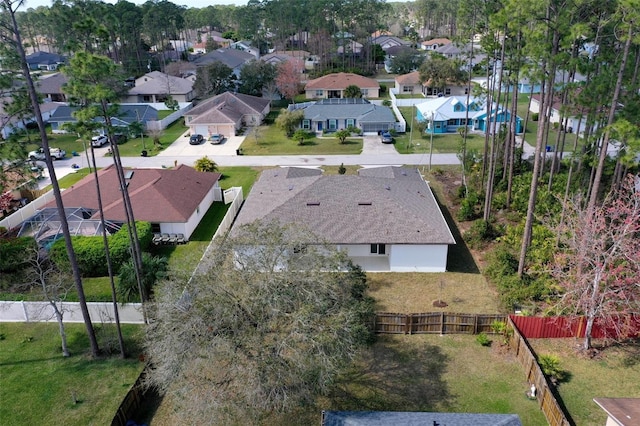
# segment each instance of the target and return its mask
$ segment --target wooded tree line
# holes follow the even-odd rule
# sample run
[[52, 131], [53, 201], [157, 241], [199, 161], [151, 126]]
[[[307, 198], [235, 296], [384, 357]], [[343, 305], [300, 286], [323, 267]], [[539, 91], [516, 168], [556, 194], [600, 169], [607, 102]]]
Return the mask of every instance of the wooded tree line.
[[[463, 213], [481, 217], [474, 232], [490, 240], [500, 234], [503, 245], [493, 266], [503, 271], [490, 270], [512, 302], [534, 299], [555, 303], [555, 297], [571, 289], [577, 281], [583, 284], [582, 292], [573, 289], [570, 293], [582, 295], [582, 309], [570, 311], [604, 319], [619, 314], [638, 312], [640, 296], [637, 285], [619, 279], [637, 268], [640, 258], [635, 252], [629, 257], [610, 247], [631, 243], [633, 232], [618, 240], [600, 230], [604, 227], [631, 226], [636, 230], [638, 215], [624, 213], [627, 220], [614, 221], [611, 214], [612, 199], [633, 198], [634, 184], [623, 184], [628, 173], [637, 173], [640, 142], [638, 110], [640, 106], [638, 72], [640, 68], [640, 5], [639, 1], [595, 2], [542, 1], [467, 2], [459, 8], [455, 30], [466, 40], [479, 33], [483, 35], [481, 47], [487, 55], [486, 72], [487, 89], [482, 96], [511, 112], [511, 121], [486, 133], [482, 160], [477, 162], [478, 154], [466, 152], [464, 133], [461, 151], [463, 162]], [[515, 132], [515, 117], [523, 95], [529, 99], [523, 126], [535, 128], [535, 152], [530, 162], [521, 162], [521, 146]], [[523, 221], [505, 229], [495, 229], [497, 209], [521, 212]], [[570, 233], [583, 235], [581, 239], [567, 239], [566, 223], [575, 223], [576, 214], [599, 219], [598, 224], [581, 222], [582, 229], [574, 228]], [[611, 255], [604, 264], [595, 255], [596, 249], [585, 255], [584, 247], [596, 239]], [[531, 86], [539, 86], [539, 114], [529, 115], [532, 97], [528, 91]], [[566, 297], [559, 301], [560, 312], [567, 312]], [[567, 255], [563, 268], [558, 266], [560, 254]], [[566, 259], [577, 255], [581, 260], [569, 265]], [[555, 281], [550, 280], [549, 270], [565, 270], [554, 275]], [[625, 294], [625, 298], [609, 297], [616, 292]], [[528, 82], [527, 92], [520, 92], [523, 82]], [[589, 274], [596, 274], [594, 279], [584, 279]], [[596, 214], [604, 208], [609, 214]], [[611, 290], [607, 297], [603, 288]], [[622, 269], [610, 268], [611, 263]]]

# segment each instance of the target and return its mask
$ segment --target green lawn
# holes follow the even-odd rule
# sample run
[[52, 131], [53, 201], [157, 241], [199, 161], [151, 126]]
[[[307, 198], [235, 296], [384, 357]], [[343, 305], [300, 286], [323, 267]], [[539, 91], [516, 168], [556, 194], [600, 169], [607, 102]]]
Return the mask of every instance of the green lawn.
[[[512, 353], [503, 353], [498, 344], [488, 348], [480, 346], [474, 336], [462, 335], [379, 335], [376, 343], [357, 357], [352, 368], [339, 377], [329, 395], [318, 399], [316, 403], [284, 416], [274, 416], [259, 424], [274, 425], [308, 425], [319, 421], [322, 410], [429, 411], [483, 413], [517, 413], [523, 424], [529, 426], [541, 426], [547, 423], [536, 401], [528, 400], [525, 396], [527, 384], [523, 371]], [[166, 397], [149, 424], [153, 426], [162, 426], [176, 424], [176, 419], [172, 419], [172, 405], [170, 397]]]
[[[341, 154], [345, 155], [360, 154], [362, 150], [362, 138], [357, 138], [347, 139], [346, 143], [341, 144], [338, 139], [330, 135], [324, 136], [319, 138], [312, 135], [301, 145], [296, 141], [287, 137], [284, 131], [280, 129], [274, 124], [263, 125], [258, 128], [257, 134], [248, 134], [241, 146], [242, 150], [245, 155], [337, 155]], [[276, 110], [271, 112], [265, 121], [272, 124], [281, 110]]]
[[[122, 400], [141, 372], [143, 365], [138, 359], [142, 330], [141, 326], [124, 325], [125, 347], [132, 357], [122, 360], [116, 355], [92, 361], [88, 355], [89, 344], [83, 324], [66, 324], [66, 330], [71, 356], [65, 359], [61, 354], [58, 330], [56, 322], [48, 324], [20, 323], [0, 323], [0, 368], [2, 384], [0, 390], [0, 425], [102, 425], [109, 424]], [[114, 326], [103, 327], [99, 326], [97, 332], [100, 346], [117, 348]]]
[[[570, 339], [530, 339], [530, 343], [537, 354], [553, 354], [559, 356], [561, 368], [568, 372], [568, 381], [560, 383], [558, 390], [561, 400], [567, 408], [575, 424], [582, 426], [597, 426], [606, 424], [607, 414], [592, 401], [594, 397], [617, 397], [640, 398], [640, 339], [634, 343], [614, 346], [597, 353], [594, 358], [589, 358], [575, 351], [583, 340]], [[594, 340], [594, 344], [600, 344], [599, 340]]]

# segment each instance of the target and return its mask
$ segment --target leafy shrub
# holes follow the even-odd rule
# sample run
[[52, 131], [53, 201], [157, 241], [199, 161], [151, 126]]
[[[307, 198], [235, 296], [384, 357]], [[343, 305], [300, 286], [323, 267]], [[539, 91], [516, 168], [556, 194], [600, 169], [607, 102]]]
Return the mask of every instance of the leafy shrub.
[[458, 219], [462, 221], [473, 220], [476, 216], [476, 207], [479, 202], [479, 198], [478, 194], [474, 191], [468, 191], [466, 198], [462, 199], [460, 208], [458, 212]]
[[[119, 274], [119, 278], [116, 289], [121, 302], [133, 302], [140, 301], [139, 292], [135, 271], [132, 258], [121, 266]], [[143, 253], [142, 259], [143, 267], [142, 281], [146, 294], [150, 294], [155, 283], [160, 279], [166, 277], [167, 265], [167, 258], [156, 256], [152, 256], [148, 253]]]
[[532, 113], [531, 116], [532, 121], [537, 122], [539, 118], [539, 113]]
[[561, 364], [559, 356], [552, 354], [543, 354], [538, 357], [538, 364], [540, 365], [541, 369], [546, 376], [550, 378], [553, 383], [561, 382], [566, 378], [567, 374], [565, 370], [561, 368]]
[[17, 271], [22, 268], [27, 258], [26, 253], [36, 247], [36, 243], [34, 237], [18, 237], [14, 238], [0, 238], [0, 272], [6, 273]]
[[490, 346], [492, 342], [489, 338], [486, 333], [482, 332], [476, 336], [476, 340], [481, 346], [485, 346], [486, 347]]
[[478, 248], [482, 247], [483, 243], [489, 242], [494, 240], [501, 235], [498, 230], [493, 225], [493, 224], [482, 219], [474, 221], [469, 230], [464, 234], [464, 238], [468, 245], [473, 248]]

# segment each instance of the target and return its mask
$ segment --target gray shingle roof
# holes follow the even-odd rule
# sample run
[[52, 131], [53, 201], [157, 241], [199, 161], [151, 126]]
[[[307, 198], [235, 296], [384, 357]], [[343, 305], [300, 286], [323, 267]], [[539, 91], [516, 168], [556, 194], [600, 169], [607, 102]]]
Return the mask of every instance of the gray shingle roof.
[[128, 92], [129, 95], [146, 94], [165, 94], [169, 93], [174, 94], [187, 94], [192, 91], [194, 82], [188, 79], [168, 75], [158, 71], [154, 71], [143, 76], [146, 81], [143, 83], [132, 88]]
[[419, 425], [428, 426], [436, 425], [443, 426], [523, 426], [517, 414], [491, 414], [457, 413], [417, 412], [399, 412], [353, 411], [324, 411], [323, 416], [322, 426], [386, 426], [390, 425], [399, 426], [415, 426]]
[[407, 169], [386, 167], [376, 171], [367, 169], [359, 175], [344, 175], [324, 176], [315, 170], [290, 168], [265, 170], [253, 187], [236, 220], [236, 226], [260, 220], [305, 224], [319, 237], [335, 244], [456, 244], [428, 184], [424, 181], [416, 169]]
[[386, 122], [395, 123], [395, 117], [390, 108], [383, 106], [375, 105], [364, 99], [359, 98], [355, 99], [347, 98], [329, 99], [321, 100], [304, 108], [305, 118], [316, 121], [333, 119], [354, 118], [361, 122]]
[[194, 63], [197, 66], [202, 66], [211, 64], [215, 62], [221, 62], [230, 68], [235, 69], [248, 62], [255, 59], [255, 56], [244, 51], [232, 48], [221, 48], [208, 53], [195, 60]]

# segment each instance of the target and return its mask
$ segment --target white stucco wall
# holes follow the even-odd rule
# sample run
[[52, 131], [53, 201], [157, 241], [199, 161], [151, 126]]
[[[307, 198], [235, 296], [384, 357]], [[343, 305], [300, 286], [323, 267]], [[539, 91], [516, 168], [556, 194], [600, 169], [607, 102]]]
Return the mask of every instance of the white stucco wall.
[[390, 269], [394, 272], [446, 272], [448, 245], [394, 245], [389, 253]]
[[369, 270], [368, 266], [373, 267], [378, 271], [383, 259], [389, 262], [388, 270], [392, 272], [445, 272], [447, 263], [448, 245], [385, 245], [385, 255], [375, 254], [370, 253], [370, 244], [364, 245], [341, 245], [337, 248], [347, 250], [348, 255], [365, 270]]
[[217, 182], [216, 184], [203, 199], [196, 210], [192, 214], [188, 221], [185, 223], [160, 223], [161, 233], [182, 233], [185, 237], [188, 240], [193, 232], [209, 209], [214, 201], [222, 201], [222, 191]]

